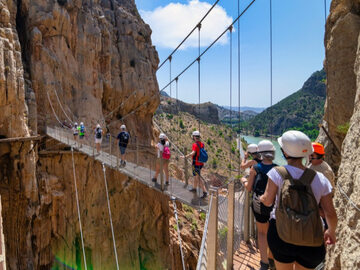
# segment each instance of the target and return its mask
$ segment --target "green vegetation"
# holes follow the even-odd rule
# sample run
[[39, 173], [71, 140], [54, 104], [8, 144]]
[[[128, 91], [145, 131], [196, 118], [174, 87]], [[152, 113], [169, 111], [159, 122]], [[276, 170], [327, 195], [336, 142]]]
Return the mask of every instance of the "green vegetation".
[[184, 211], [186, 212], [193, 213], [193, 208], [192, 208], [189, 206], [185, 204], [182, 205]]
[[173, 114], [166, 114], [166, 116], [169, 120], [173, 119]]
[[348, 131], [350, 127], [350, 123], [348, 122], [342, 125], [337, 126], [337, 130], [338, 132], [343, 134], [347, 134]]
[[206, 214], [203, 212], [202, 212], [199, 214], [200, 220], [205, 221], [206, 219]]
[[178, 228], [176, 223], [175, 225], [174, 223], [173, 227], [175, 231], [176, 229], [176, 232]]
[[182, 119], [180, 119], [179, 123], [179, 127], [182, 129], [186, 128], [185, 127]]
[[224, 227], [221, 227], [218, 232], [219, 233], [219, 237], [221, 240], [225, 239], [227, 235], [228, 229], [225, 225]]

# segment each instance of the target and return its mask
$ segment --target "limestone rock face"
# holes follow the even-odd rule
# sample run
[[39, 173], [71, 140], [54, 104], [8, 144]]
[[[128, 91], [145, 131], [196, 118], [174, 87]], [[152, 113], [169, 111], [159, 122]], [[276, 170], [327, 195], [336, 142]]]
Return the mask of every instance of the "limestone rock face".
[[[334, 201], [338, 216], [337, 241], [336, 245], [328, 249], [326, 261], [326, 269], [360, 269], [360, 263], [359, 248], [360, 214], [341, 191], [342, 190], [359, 209], [360, 203], [360, 163], [359, 159], [360, 149], [360, 46], [360, 0], [338, 0], [332, 2], [330, 15], [327, 22], [325, 43], [326, 47], [326, 66], [328, 77], [328, 92], [325, 119], [328, 123], [328, 127], [330, 135], [341, 149], [341, 157], [332, 148], [331, 143], [327, 140], [327, 150], [330, 150], [331, 161], [336, 165], [340, 164], [337, 177], [338, 185], [336, 189]], [[346, 135], [339, 132], [336, 127], [345, 123], [349, 123], [349, 129]]]

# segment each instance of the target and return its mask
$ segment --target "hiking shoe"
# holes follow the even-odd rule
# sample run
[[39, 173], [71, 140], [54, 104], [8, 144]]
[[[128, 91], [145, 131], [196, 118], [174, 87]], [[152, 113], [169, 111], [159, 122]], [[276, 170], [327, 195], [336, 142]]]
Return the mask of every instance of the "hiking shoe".
[[274, 260], [269, 258], [269, 269], [272, 270], [276, 270], [275, 264]]
[[193, 192], [194, 192], [194, 193], [198, 190], [195, 188], [193, 188], [188, 191]]
[[261, 261], [260, 262], [260, 266], [259, 270], [268, 270], [269, 268], [269, 264], [265, 263]]
[[202, 199], [206, 198], [208, 194], [206, 193], [208, 192], [203, 192], [203, 195], [201, 197]]
[[166, 180], [165, 185], [169, 185], [169, 182], [167, 181]]
[[152, 178], [152, 182], [157, 182], [157, 178]]

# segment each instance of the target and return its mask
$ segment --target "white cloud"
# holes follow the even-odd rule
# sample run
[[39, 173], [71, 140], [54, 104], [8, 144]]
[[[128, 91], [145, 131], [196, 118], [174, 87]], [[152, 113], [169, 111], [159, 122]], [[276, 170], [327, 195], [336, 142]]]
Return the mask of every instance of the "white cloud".
[[[166, 6], [157, 8], [153, 11], [140, 11], [141, 15], [145, 22], [149, 24], [153, 31], [152, 38], [154, 45], [165, 48], [175, 48], [185, 37], [207, 12], [211, 8], [211, 4], [197, 0], [190, 0], [187, 4], [175, 3], [170, 3]], [[201, 46], [207, 46], [212, 42], [231, 24], [233, 20], [221, 6], [217, 5], [202, 23], [201, 34]], [[189, 47], [198, 47], [198, 35], [196, 30], [193, 34], [181, 48], [182, 49]], [[226, 44], [228, 41], [228, 35], [224, 35], [219, 41], [220, 44]]]

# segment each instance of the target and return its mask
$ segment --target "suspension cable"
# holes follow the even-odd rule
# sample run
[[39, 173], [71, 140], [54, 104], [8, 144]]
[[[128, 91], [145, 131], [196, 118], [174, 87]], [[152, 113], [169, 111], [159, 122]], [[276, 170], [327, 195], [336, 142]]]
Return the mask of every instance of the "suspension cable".
[[[204, 55], [213, 47], [224, 34], [226, 34], [230, 26], [233, 26], [246, 12], [254, 3], [257, 0], [252, 0], [248, 5], [241, 13], [225, 30], [208, 46], [200, 55], [200, 56], [195, 59], [185, 68], [175, 77], [179, 77], [185, 73], [192, 65], [198, 61], [199, 57], [201, 58]], [[170, 84], [171, 83], [167, 83], [160, 91], [160, 92], [167, 88]], [[172, 81], [173, 82], [175, 79], [172, 80]]]
[[[238, 31], [238, 113], [239, 119], [238, 126], [239, 134], [238, 139], [239, 149], [239, 171], [240, 173], [241, 163], [240, 153], [241, 141], [241, 103], [240, 105], [241, 97], [240, 98], [241, 90], [241, 84], [240, 86], [241, 80], [241, 75], [240, 70], [241, 72], [240, 59], [241, 61], [240, 52], [240, 20], [237, 21]], [[237, 5], [238, 11], [238, 17], [240, 13], [240, 0], [238, 0], [238, 7]]]
[[172, 52], [159, 66], [157, 70], [158, 70], [163, 66], [166, 61], [170, 60], [170, 59], [172, 56], [192, 34], [198, 27], [198, 25], [202, 23], [203, 21], [215, 7], [218, 3], [221, 0], [217, 0], [211, 7], [203, 17], [189, 33], [180, 43]]
[[229, 27], [230, 37], [230, 74], [229, 79], [230, 101], [230, 142], [229, 161], [229, 175], [231, 180], [231, 175], [232, 157], [232, 134], [233, 130], [232, 121], [232, 53], [233, 55], [232, 49], [232, 45], [233, 43], [232, 38], [232, 34], [233, 26], [231, 26]]
[[85, 250], [84, 245], [83, 233], [82, 229], [81, 218], [80, 210], [78, 192], [77, 187], [76, 174], [75, 169], [74, 154], [74, 150], [72, 145], [71, 147], [72, 158], [73, 174], [74, 182], [76, 199], [78, 216], [80, 231], [81, 240], [82, 246], [83, 255], [85, 270], [87, 270], [87, 266]]
[[57, 91], [54, 86], [53, 90], [55, 93], [58, 103], [59, 104], [61, 109], [63, 112], [65, 116], [70, 122], [71, 123], [74, 121], [72, 120], [71, 119], [67, 114], [64, 109], [60, 101], [59, 97], [57, 93]]
[[201, 39], [201, 24], [198, 24], [198, 60], [198, 117], [199, 133], [200, 131], [200, 118], [201, 114], [200, 109], [200, 103], [201, 85], [201, 56], [200, 58], [201, 52], [201, 43], [200, 45]]
[[325, 21], [325, 25], [326, 27], [327, 15], [327, 5], [326, 0], [324, 0], [324, 9]]
[[55, 111], [49, 95], [49, 93], [47, 90], [47, 97], [51, 108], [54, 115], [56, 119], [59, 123], [61, 126], [62, 124], [63, 123], [59, 120], [58, 116]]
[[273, 100], [273, 55], [272, 57], [273, 51], [272, 30], [272, 0], [269, 1], [270, 7], [270, 11], [269, 9], [270, 15], [270, 109], [270, 115], [271, 119], [270, 123], [270, 127], [271, 141], [273, 140], [273, 120], [274, 122], [273, 114], [273, 110], [272, 106]]
[[184, 256], [182, 247], [182, 243], [180, 231], [179, 226], [177, 210], [175, 199], [175, 197], [171, 197], [172, 202], [173, 200], [174, 213], [176, 221], [177, 229], [178, 239], [180, 248], [180, 252], [181, 256], [182, 266], [183, 270], [185, 270]]
[[110, 222], [111, 229], [113, 241], [114, 255], [115, 253], [116, 266], [117, 270], [119, 270], [118, 256], [117, 254], [116, 243], [114, 233], [112, 217], [110, 203], [109, 199], [107, 182], [106, 173], [106, 168], [104, 163], [102, 163], [104, 177], [104, 181], [106, 193], [108, 209]]
[[169, 56], [169, 73], [170, 89], [170, 98], [172, 98], [172, 82], [171, 84], [172, 78], [172, 56]]

